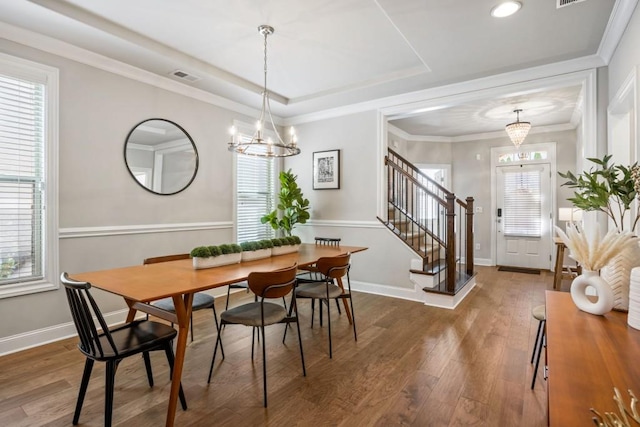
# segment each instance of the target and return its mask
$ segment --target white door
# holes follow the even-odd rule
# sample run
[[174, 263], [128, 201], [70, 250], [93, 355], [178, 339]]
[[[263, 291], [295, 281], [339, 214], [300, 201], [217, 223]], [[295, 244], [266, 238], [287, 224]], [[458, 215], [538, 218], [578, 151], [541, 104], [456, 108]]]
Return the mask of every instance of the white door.
[[505, 166], [496, 168], [497, 222], [497, 265], [508, 266], [529, 268], [550, 269], [551, 263], [551, 220], [552, 196], [550, 169], [549, 163], [517, 166]]

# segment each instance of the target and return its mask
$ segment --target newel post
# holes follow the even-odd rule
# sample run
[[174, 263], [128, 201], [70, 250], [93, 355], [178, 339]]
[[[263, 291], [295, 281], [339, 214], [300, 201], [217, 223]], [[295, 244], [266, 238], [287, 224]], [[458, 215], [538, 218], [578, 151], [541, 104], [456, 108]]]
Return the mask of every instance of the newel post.
[[466, 235], [467, 239], [466, 252], [466, 273], [469, 275], [473, 275], [474, 271], [474, 234], [473, 230], [474, 210], [474, 197], [467, 197], [466, 200], [467, 207], [466, 212]]
[[456, 198], [454, 194], [450, 193], [446, 195], [447, 207], [446, 218], [447, 216], [446, 245], [446, 278], [447, 282], [446, 287], [448, 293], [455, 294], [456, 268], [455, 225], [455, 202]]

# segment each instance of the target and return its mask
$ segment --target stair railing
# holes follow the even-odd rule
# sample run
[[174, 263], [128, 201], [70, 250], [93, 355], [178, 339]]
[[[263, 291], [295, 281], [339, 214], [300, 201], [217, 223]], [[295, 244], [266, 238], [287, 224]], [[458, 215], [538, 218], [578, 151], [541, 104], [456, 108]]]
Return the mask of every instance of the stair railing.
[[[388, 192], [387, 199], [389, 207], [387, 221], [382, 221], [423, 259], [423, 271], [429, 271], [438, 276], [437, 283], [446, 280], [446, 293], [455, 294], [456, 279], [465, 274], [470, 277], [474, 272], [473, 255], [473, 198], [469, 197], [464, 201], [457, 199], [453, 193], [423, 173], [416, 167], [390, 148], [384, 162], [387, 168]], [[444, 266], [441, 260], [444, 256]]]

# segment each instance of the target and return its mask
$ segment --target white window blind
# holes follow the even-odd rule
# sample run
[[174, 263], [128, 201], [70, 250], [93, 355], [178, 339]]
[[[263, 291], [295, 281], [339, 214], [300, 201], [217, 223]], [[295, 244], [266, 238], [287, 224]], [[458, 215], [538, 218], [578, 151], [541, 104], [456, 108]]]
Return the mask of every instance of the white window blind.
[[[236, 178], [236, 217], [237, 242], [242, 242], [274, 238], [274, 231], [270, 225], [261, 223], [260, 218], [275, 209], [275, 162], [273, 158], [265, 158], [242, 155], [237, 155]], [[243, 138], [251, 138], [244, 135], [239, 136]]]
[[503, 210], [504, 234], [508, 236], [516, 236], [541, 237], [541, 171], [526, 171], [524, 172], [504, 172], [504, 205]]
[[44, 155], [45, 115], [44, 100], [45, 84], [26, 81], [0, 74], [0, 285], [7, 285], [44, 279], [45, 183]]

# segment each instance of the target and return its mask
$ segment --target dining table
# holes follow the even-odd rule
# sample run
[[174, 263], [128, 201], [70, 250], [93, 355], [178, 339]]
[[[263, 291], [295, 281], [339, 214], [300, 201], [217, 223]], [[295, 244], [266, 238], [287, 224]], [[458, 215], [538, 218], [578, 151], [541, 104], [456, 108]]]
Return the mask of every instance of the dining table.
[[[267, 272], [289, 267], [295, 264], [301, 267], [313, 265], [322, 257], [332, 257], [344, 254], [365, 251], [367, 247], [351, 246], [333, 246], [313, 244], [301, 244], [297, 252], [251, 261], [205, 269], [195, 269], [189, 259], [87, 272], [73, 273], [68, 274], [74, 280], [88, 282], [94, 287], [123, 297], [129, 309], [126, 322], [133, 321], [138, 310], [173, 323], [178, 326], [173, 374], [166, 420], [166, 426], [173, 426], [175, 417], [185, 355], [194, 293], [225, 286], [246, 280], [251, 272]], [[164, 298], [172, 298], [176, 312], [170, 312], [159, 308], [149, 303]]]

